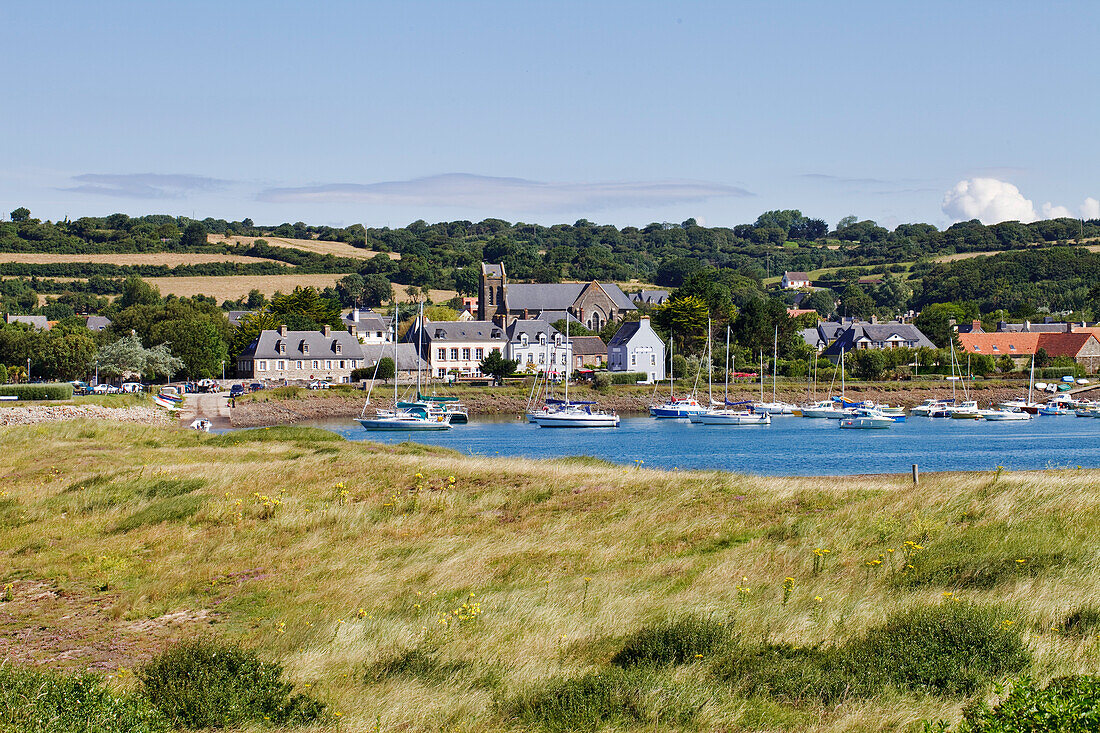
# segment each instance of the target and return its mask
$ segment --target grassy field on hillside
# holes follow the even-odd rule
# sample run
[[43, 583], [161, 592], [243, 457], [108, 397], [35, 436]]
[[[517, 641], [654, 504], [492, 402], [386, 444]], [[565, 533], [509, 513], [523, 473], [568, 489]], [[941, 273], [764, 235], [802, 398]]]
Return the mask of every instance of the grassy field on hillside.
[[957, 719], [966, 702], [988, 696], [995, 680], [1027, 673], [1037, 680], [1096, 670], [1100, 624], [1100, 470], [927, 474], [916, 488], [907, 476], [781, 479], [703, 472], [661, 472], [580, 457], [546, 461], [474, 458], [409, 443], [391, 446], [347, 442], [322, 430], [274, 428], [217, 435], [107, 423], [77, 422], [0, 430], [0, 654], [8, 668], [93, 669], [116, 691], [136, 686], [134, 671], [173, 640], [198, 637], [236, 642], [284, 665], [291, 681], [325, 703], [330, 716], [319, 731], [480, 731], [633, 730], [920, 730], [920, 720]]

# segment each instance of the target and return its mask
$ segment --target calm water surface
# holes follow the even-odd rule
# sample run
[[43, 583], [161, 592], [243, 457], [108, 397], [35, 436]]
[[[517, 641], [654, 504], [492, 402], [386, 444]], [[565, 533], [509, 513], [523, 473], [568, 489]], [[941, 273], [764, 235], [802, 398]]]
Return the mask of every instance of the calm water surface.
[[470, 423], [437, 433], [407, 433], [365, 432], [354, 419], [313, 421], [302, 424], [333, 430], [349, 439], [395, 443], [410, 441], [447, 447], [470, 455], [545, 458], [585, 455], [629, 465], [642, 460], [647, 468], [716, 469], [766, 475], [840, 475], [907, 472], [915, 462], [922, 471], [1017, 469], [1038, 469], [1052, 467], [1100, 467], [1100, 420], [1067, 416], [1038, 416], [1027, 422], [998, 422], [913, 418], [884, 430], [842, 430], [835, 420], [777, 417], [768, 427], [695, 426], [686, 421], [640, 417], [624, 417], [618, 429], [547, 429], [513, 419], [472, 418]]

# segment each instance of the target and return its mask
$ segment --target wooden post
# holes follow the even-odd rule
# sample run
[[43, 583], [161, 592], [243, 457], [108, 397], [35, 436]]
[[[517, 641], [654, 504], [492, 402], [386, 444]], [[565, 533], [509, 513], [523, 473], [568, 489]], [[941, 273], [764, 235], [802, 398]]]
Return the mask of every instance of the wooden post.
[[919, 475], [918, 464], [912, 464], [912, 478], [914, 486], [919, 484]]

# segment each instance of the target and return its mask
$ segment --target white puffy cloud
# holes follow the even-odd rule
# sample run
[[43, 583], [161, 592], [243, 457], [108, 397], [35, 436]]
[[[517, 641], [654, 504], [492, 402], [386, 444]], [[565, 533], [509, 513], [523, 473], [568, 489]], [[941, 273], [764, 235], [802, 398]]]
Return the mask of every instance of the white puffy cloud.
[[1051, 202], [1047, 202], [1042, 205], [1041, 210], [1043, 219], [1064, 218], [1074, 218], [1073, 214], [1066, 206], [1054, 205]]
[[985, 224], [993, 224], [1008, 220], [1033, 221], [1037, 218], [1035, 208], [1031, 200], [1025, 198], [1016, 186], [1010, 183], [992, 178], [974, 178], [961, 181], [945, 194], [942, 203], [942, 210], [955, 221], [978, 219]]
[[1100, 219], [1100, 200], [1091, 197], [1087, 197], [1084, 202], [1081, 208], [1081, 214], [1083, 219]]

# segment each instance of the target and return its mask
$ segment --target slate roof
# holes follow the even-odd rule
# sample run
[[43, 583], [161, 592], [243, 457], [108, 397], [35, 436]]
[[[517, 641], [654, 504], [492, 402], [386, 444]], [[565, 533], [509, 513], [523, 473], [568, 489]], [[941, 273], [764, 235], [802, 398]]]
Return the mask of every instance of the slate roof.
[[104, 330], [109, 327], [112, 323], [110, 319], [104, 316], [96, 315], [90, 315], [87, 319], [86, 324], [88, 329], [92, 331], [99, 332]]
[[[426, 362], [417, 355], [416, 346], [411, 343], [402, 343], [397, 345], [397, 370], [407, 372], [427, 368]], [[361, 346], [366, 368], [373, 368], [376, 362], [381, 358], [388, 357], [392, 359], [394, 352], [392, 343]]]
[[934, 348], [934, 344], [914, 325], [895, 322], [875, 324], [861, 322], [848, 325], [822, 353], [826, 356], [835, 356], [840, 354], [841, 350], [849, 352], [857, 348], [857, 343], [864, 337], [873, 342], [885, 342], [895, 335], [908, 342], [914, 342], [914, 348], [927, 347]]
[[518, 342], [522, 334], [526, 333], [528, 337], [529, 341], [537, 342], [540, 336], [549, 333], [549, 339], [552, 340], [559, 332], [549, 324], [551, 322], [541, 319], [517, 319], [507, 326], [506, 331], [509, 341]]
[[483, 262], [481, 266], [483, 275], [491, 277], [503, 277], [504, 273], [502, 264], [497, 264], [485, 263]]
[[380, 331], [385, 332], [390, 329], [390, 322], [380, 314], [372, 310], [367, 309], [357, 311], [353, 310], [343, 315], [342, 320], [346, 327], [355, 326], [361, 331]]
[[[329, 358], [358, 359], [363, 357], [363, 347], [356, 337], [345, 331], [335, 331], [326, 337], [321, 331], [288, 331], [284, 337], [278, 330], [264, 330], [242, 353], [242, 357], [266, 359], [306, 359]], [[278, 347], [281, 342], [285, 342], [286, 351], [281, 354]], [[340, 352], [336, 351], [336, 344], [340, 344]]]
[[231, 310], [228, 314], [228, 320], [231, 326], [237, 326], [242, 318], [253, 313], [251, 310]]
[[573, 349], [573, 353], [578, 356], [593, 355], [607, 355], [607, 347], [602, 340], [597, 336], [577, 336], [570, 339]]
[[627, 321], [622, 324], [614, 336], [608, 344], [608, 348], [619, 346], [628, 342], [640, 329], [641, 321]]
[[785, 272], [784, 275], [788, 281], [810, 281], [811, 279], [807, 272], [799, 272], [793, 271], [791, 272]]
[[[424, 342], [445, 341], [467, 341], [502, 342], [505, 337], [503, 329], [492, 321], [432, 321], [425, 318], [424, 327]], [[410, 328], [408, 333], [413, 335], [411, 340], [416, 340], [414, 329]]]
[[564, 319], [568, 318], [569, 322], [573, 324], [580, 324], [580, 321], [573, 315], [564, 310], [548, 310], [546, 311], [540, 311], [535, 314], [535, 318], [539, 320], [543, 320], [552, 324]]
[[49, 330], [50, 326], [46, 316], [40, 315], [6, 315], [6, 323], [23, 323], [42, 330]]
[[[591, 283], [514, 283], [509, 284], [506, 298], [509, 311], [522, 311], [565, 310], [572, 307], [581, 294]], [[597, 283], [619, 310], [636, 310], [634, 303], [617, 285], [607, 283]]]

